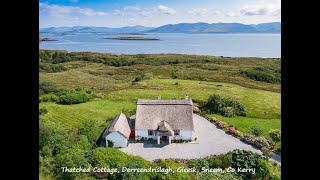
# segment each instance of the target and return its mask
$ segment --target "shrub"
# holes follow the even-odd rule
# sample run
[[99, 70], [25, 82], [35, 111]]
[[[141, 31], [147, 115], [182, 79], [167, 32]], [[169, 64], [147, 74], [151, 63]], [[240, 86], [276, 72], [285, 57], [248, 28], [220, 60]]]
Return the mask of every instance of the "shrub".
[[39, 103], [44, 102], [55, 102], [59, 100], [59, 97], [54, 94], [44, 94], [46, 95], [41, 95], [39, 98]]
[[228, 130], [229, 133], [234, 134], [235, 134], [236, 129], [233, 127], [229, 127]]
[[100, 135], [99, 128], [97, 122], [94, 120], [90, 120], [86, 121], [79, 127], [78, 132], [81, 135], [83, 135], [87, 137], [89, 142], [93, 145], [94, 144], [95, 144], [98, 139]]
[[233, 107], [224, 107], [223, 109], [222, 107], [221, 114], [222, 116], [229, 117], [234, 117], [236, 115], [235, 111]]
[[243, 137], [243, 133], [238, 130], [235, 130], [234, 134], [235, 136], [240, 138], [241, 140]]
[[265, 159], [261, 159], [258, 161], [258, 165], [257, 170], [255, 176], [255, 178], [260, 179], [269, 179], [270, 175], [271, 177], [272, 168], [268, 161], [264, 160]]
[[270, 158], [273, 156], [273, 152], [269, 149], [265, 147], [262, 147], [261, 150], [264, 156], [269, 159]]
[[218, 121], [217, 124], [218, 127], [220, 128], [224, 128], [228, 125], [223, 121]]
[[251, 134], [247, 133], [246, 132], [243, 136], [243, 140], [247, 142], [247, 143], [254, 144], [255, 140], [255, 136]]
[[241, 115], [245, 114], [244, 112], [246, 109], [246, 107], [242, 104], [236, 100], [232, 98], [228, 97], [222, 97], [218, 95], [210, 95], [207, 102], [205, 105], [206, 108], [212, 113], [219, 113], [223, 116], [229, 117], [233, 117], [236, 115]]
[[232, 162], [232, 154], [230, 153], [226, 153], [228, 154], [225, 154], [217, 156], [207, 158], [208, 164], [209, 162], [209, 167], [212, 168], [220, 168], [224, 169], [230, 167]]
[[[232, 167], [236, 169], [241, 168], [257, 168], [258, 166], [259, 161], [261, 158], [259, 155], [250, 151], [235, 149], [237, 150], [232, 151]], [[243, 176], [246, 179], [252, 179], [250, 178], [254, 175], [250, 172], [244, 172], [239, 175]]]
[[269, 132], [269, 134], [273, 141], [277, 142], [281, 141], [281, 131], [278, 129], [271, 129]]
[[263, 133], [263, 129], [259, 127], [255, 126], [251, 127], [251, 129], [252, 134], [256, 135], [254, 136], [259, 136]]
[[89, 94], [83, 90], [63, 90], [58, 93], [59, 98], [57, 102], [57, 103], [62, 104], [77, 104], [86, 102], [93, 98], [93, 95], [91, 94]]
[[268, 139], [264, 137], [257, 137], [256, 139], [255, 137], [254, 145], [255, 145], [260, 148], [263, 148], [264, 147], [268, 149], [273, 149], [274, 146], [273, 146], [272, 142]]
[[108, 144], [108, 147], [113, 147], [114, 146], [114, 142], [110, 140], [107, 140]]
[[41, 107], [40, 109], [39, 107], [39, 115], [43, 115], [47, 113], [48, 113], [48, 111], [45, 107]]
[[56, 86], [51, 83], [47, 82], [41, 82], [43, 83], [39, 83], [39, 95], [42, 95], [52, 93], [57, 93], [59, 90]]
[[43, 63], [39, 63], [39, 72], [53, 73], [58, 72], [64, 71], [67, 70], [63, 65], [59, 64]]
[[143, 76], [141, 75], [137, 76], [131, 81], [134, 82], [138, 82], [142, 80], [143, 80]]
[[191, 160], [187, 162], [189, 168], [193, 168], [193, 167], [197, 169], [197, 170], [201, 170], [202, 167], [209, 168], [209, 162], [205, 159], [197, 159], [195, 160]]
[[270, 71], [268, 72], [264, 70], [260, 69], [256, 69], [254, 70], [250, 70], [242, 71], [239, 73], [249, 78], [254, 80], [259, 81], [270, 83], [280, 83], [281, 81], [281, 77], [279, 73], [270, 72]]

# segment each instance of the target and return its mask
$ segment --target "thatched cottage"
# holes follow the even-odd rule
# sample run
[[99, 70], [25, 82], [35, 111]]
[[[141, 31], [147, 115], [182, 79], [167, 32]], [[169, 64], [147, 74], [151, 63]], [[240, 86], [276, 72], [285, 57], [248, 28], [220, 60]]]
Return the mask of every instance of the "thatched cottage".
[[[128, 137], [138, 137], [146, 139], [151, 139], [156, 140], [158, 144], [163, 143], [169, 143], [170, 145], [172, 139], [194, 140], [193, 108], [192, 110], [193, 103], [191, 99], [189, 99], [187, 95], [186, 98], [182, 100], [163, 100], [159, 97], [155, 100], [149, 100], [139, 99], [136, 104], [136, 113], [135, 118], [131, 119], [125, 117], [123, 113], [117, 116], [106, 130], [104, 134], [108, 134], [107, 136], [103, 136], [106, 140], [110, 140], [114, 141], [114, 144], [123, 145], [128, 142]], [[116, 147], [126, 147], [124, 146], [113, 146]], [[116, 137], [115, 134], [119, 134]], [[111, 136], [109, 135], [115, 133]]]
[[105, 141], [106, 141], [106, 145], [108, 148], [108, 140], [114, 142], [113, 147], [125, 147], [127, 146], [129, 137], [131, 132], [128, 122], [129, 122], [129, 118], [128, 118], [122, 113], [120, 113], [120, 114], [116, 116], [110, 124], [105, 131], [102, 136]]

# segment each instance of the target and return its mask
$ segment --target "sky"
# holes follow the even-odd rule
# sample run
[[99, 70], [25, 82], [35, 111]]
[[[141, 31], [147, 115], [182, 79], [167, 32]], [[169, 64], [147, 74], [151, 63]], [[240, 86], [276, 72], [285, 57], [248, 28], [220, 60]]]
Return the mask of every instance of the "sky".
[[167, 24], [188, 23], [200, 22], [213, 23], [223, 22], [224, 23], [232, 23], [255, 24], [269, 22], [281, 22], [281, 0], [39, 0], [39, 24], [40, 28], [49, 27], [76, 26], [118, 27], [141, 25], [151, 27], [156, 27]]

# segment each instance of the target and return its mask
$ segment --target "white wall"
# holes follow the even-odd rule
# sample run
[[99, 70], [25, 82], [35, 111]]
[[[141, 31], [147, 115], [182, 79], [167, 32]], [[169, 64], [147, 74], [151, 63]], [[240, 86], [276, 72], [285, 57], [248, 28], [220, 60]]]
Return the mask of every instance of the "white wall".
[[192, 140], [194, 139], [194, 132], [189, 130], [180, 130], [180, 134], [179, 136], [175, 136], [175, 139]]
[[135, 130], [135, 136], [139, 136], [147, 138], [154, 138], [152, 139], [157, 140], [157, 137], [155, 136], [155, 132], [153, 136], [149, 136], [148, 134], [148, 130]]
[[[181, 139], [186, 140], [193, 140], [194, 138], [194, 132], [189, 130], [180, 130], [180, 134], [179, 136], [175, 136], [175, 139], [180, 139], [180, 137], [181, 135]], [[148, 136], [148, 130], [135, 130], [135, 136], [139, 136], [149, 138], [154, 138], [152, 139], [157, 140], [157, 136]]]
[[107, 140], [110, 140], [114, 142], [114, 147], [126, 147], [127, 145], [127, 140], [124, 136], [117, 132], [113, 132], [111, 133], [105, 137], [106, 145], [107, 148], [108, 146], [108, 144]]

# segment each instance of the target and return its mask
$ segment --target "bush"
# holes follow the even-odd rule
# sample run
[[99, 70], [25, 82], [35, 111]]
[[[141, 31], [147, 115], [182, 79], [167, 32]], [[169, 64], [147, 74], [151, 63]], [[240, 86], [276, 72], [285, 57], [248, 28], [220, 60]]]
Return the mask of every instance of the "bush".
[[269, 132], [269, 134], [273, 141], [277, 142], [281, 141], [281, 131], [278, 129], [271, 129]]
[[262, 147], [261, 150], [264, 156], [269, 159], [270, 158], [273, 156], [273, 152], [269, 149], [265, 147]]
[[273, 146], [272, 142], [268, 139], [264, 137], [257, 137], [256, 139], [255, 137], [254, 145], [255, 145], [260, 148], [263, 148], [264, 147], [268, 149], [273, 149], [274, 146]]
[[217, 121], [217, 126], [220, 128], [224, 128], [228, 125], [223, 121], [219, 121], [221, 120]]
[[59, 90], [56, 86], [51, 83], [47, 82], [43, 82], [39, 84], [39, 95], [43, 95], [46, 94], [53, 93], [53, 94], [58, 92]]
[[[241, 168], [257, 168], [258, 166], [259, 161], [261, 158], [259, 155], [250, 151], [248, 151], [236, 149], [237, 150], [232, 151], [232, 167], [236, 169]], [[254, 175], [250, 172], [244, 172], [240, 174], [242, 176], [246, 179], [252, 179], [250, 178]]]
[[54, 94], [44, 94], [46, 95], [41, 95], [39, 98], [39, 103], [44, 102], [57, 102], [59, 99], [59, 97]]
[[97, 122], [94, 120], [90, 120], [86, 121], [79, 127], [78, 132], [81, 135], [83, 135], [87, 137], [91, 145], [95, 144], [98, 139], [100, 135], [99, 128]]
[[88, 94], [86, 91], [82, 90], [63, 90], [58, 93], [59, 98], [57, 102], [57, 103], [62, 104], [77, 104], [86, 102], [92, 99], [93, 97], [93, 95], [92, 94]]
[[39, 107], [39, 115], [43, 115], [47, 113], [48, 113], [48, 111], [45, 107], [41, 107], [40, 109]]
[[236, 115], [235, 111], [233, 107], [224, 107], [221, 112], [221, 115], [227, 117], [234, 117]]
[[265, 159], [260, 159], [258, 162], [258, 166], [255, 176], [255, 178], [260, 179], [269, 179], [270, 175], [271, 177], [272, 168], [268, 161], [264, 160]]
[[193, 168], [193, 167], [197, 169], [199, 171], [200, 171], [202, 167], [209, 168], [209, 162], [205, 159], [197, 159], [195, 160], [191, 160], [187, 162], [189, 168]]
[[243, 136], [243, 140], [250, 144], [254, 144], [255, 140], [255, 136], [251, 134], [247, 133], [246, 132]]
[[251, 127], [251, 129], [252, 134], [254, 134], [256, 136], [261, 136], [259, 135], [263, 134], [263, 129], [259, 127], [255, 126]]
[[235, 134], [236, 129], [233, 127], [229, 127], [228, 130], [229, 133], [231, 134]]
[[270, 83], [279, 83], [281, 82], [281, 78], [280, 75], [276, 75], [275, 73], [272, 74], [268, 72], [266, 72], [255, 70], [249, 70], [245, 71], [241, 71], [240, 74], [244, 75], [249, 78], [254, 80], [259, 81]]
[[58, 72], [64, 71], [68, 69], [63, 66], [64, 65], [59, 64], [43, 63], [39, 63], [39, 72], [53, 73]]
[[241, 140], [243, 137], [243, 133], [238, 130], [235, 130], [234, 134], [235, 136], [240, 138]]
[[108, 146], [109, 147], [113, 148], [112, 147], [114, 146], [114, 142], [110, 140], [107, 140]]
[[208, 164], [209, 162], [209, 167], [212, 168], [219, 168], [224, 169], [230, 167], [232, 162], [232, 154], [230, 153], [226, 153], [228, 154], [218, 155], [220, 156], [211, 157], [207, 158]]
[[246, 107], [242, 104], [236, 100], [232, 98], [228, 97], [222, 97], [218, 95], [210, 95], [207, 102], [205, 105], [206, 108], [212, 113], [218, 113], [222, 115], [223, 116], [229, 117], [233, 117], [237, 115], [241, 115], [245, 114], [244, 112], [246, 109]]

